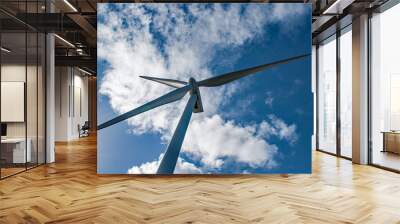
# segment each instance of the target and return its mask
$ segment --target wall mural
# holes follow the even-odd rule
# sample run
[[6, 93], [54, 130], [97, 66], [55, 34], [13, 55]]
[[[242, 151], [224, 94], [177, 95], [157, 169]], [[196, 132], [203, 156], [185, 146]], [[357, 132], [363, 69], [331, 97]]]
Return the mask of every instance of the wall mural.
[[311, 82], [311, 4], [162, 4], [108, 3], [98, 5], [98, 174], [242, 174], [277, 173], [311, 173], [311, 141], [313, 117]]

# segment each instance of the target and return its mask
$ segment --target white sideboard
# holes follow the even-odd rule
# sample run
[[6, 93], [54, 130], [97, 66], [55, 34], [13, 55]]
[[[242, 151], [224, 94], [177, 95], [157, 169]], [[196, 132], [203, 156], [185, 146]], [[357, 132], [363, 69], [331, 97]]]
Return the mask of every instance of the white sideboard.
[[[5, 139], [1, 139], [1, 144], [4, 145], [2, 144], [12, 145], [13, 147], [13, 156], [12, 154], [13, 159], [12, 162], [15, 163], [20, 163], [31, 162], [32, 158], [31, 148], [32, 146], [32, 142], [30, 138], [27, 138], [27, 140], [25, 143], [25, 138], [7, 138]], [[27, 141], [27, 147], [25, 152], [25, 145]]]

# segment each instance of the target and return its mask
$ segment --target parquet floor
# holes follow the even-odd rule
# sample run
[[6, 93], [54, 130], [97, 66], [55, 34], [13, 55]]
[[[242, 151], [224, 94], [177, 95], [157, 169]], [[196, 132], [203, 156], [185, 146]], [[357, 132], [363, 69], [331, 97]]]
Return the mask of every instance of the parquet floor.
[[96, 175], [96, 138], [90, 137], [83, 140], [65, 144], [58, 144], [56, 152], [57, 163], [40, 167], [7, 179], [0, 181], [0, 223], [179, 223], [375, 223], [400, 223], [400, 175], [368, 166], [351, 165], [351, 162], [318, 152], [314, 152], [313, 175], [295, 175], [283, 176], [277, 175], [205, 177], [199, 176], [173, 177], [101, 176]]
[[20, 172], [25, 171], [25, 167], [23, 168], [1, 168], [1, 173], [2, 177], [6, 177], [17, 173]]

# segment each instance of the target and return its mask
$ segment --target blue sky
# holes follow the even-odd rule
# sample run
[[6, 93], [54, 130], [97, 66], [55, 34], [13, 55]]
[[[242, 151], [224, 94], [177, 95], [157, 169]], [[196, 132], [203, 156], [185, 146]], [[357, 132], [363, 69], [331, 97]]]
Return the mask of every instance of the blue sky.
[[[144, 4], [100, 4], [98, 18], [98, 124], [173, 90], [171, 88], [137, 77], [143, 75], [184, 80], [193, 77], [199, 80], [220, 74], [311, 52], [311, 6], [296, 4]], [[311, 91], [311, 57], [270, 69], [218, 88], [201, 89], [205, 113], [193, 114], [175, 172], [177, 173], [311, 173], [312, 96]], [[153, 173], [158, 166], [160, 157], [165, 150], [179, 118], [188, 99], [187, 96], [180, 101], [159, 108], [102, 130], [98, 131], [98, 173]]]

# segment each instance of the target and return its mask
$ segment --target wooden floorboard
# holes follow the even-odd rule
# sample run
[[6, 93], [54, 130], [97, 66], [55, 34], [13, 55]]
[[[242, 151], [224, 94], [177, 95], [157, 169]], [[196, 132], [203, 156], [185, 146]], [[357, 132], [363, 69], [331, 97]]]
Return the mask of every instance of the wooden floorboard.
[[400, 175], [369, 166], [354, 165], [349, 161], [318, 152], [313, 153], [313, 175], [245, 175], [214, 177], [206, 176], [167, 177], [161, 178], [119, 175], [115, 176], [100, 176], [96, 174], [96, 138], [90, 137], [66, 144], [58, 143], [56, 147], [56, 163], [39, 167], [0, 181], [0, 223], [152, 223], [375, 223], [400, 223]]

